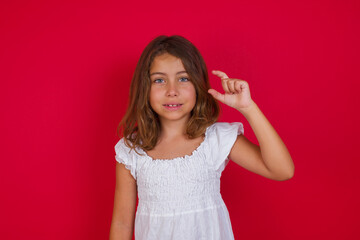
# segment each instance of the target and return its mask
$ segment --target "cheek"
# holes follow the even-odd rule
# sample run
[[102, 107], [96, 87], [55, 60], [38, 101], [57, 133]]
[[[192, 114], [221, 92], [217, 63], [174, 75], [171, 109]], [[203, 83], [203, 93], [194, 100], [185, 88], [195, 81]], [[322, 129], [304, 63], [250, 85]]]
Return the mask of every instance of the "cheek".
[[194, 98], [195, 100], [196, 98], [196, 90], [194, 85], [192, 85], [192, 94]]
[[151, 88], [150, 91], [149, 97], [150, 103], [154, 102], [154, 98], [156, 98], [156, 94], [154, 90]]
[[155, 87], [151, 87], [150, 89], [149, 100], [151, 106], [154, 107], [154, 104], [158, 103], [161, 99], [161, 89]]
[[187, 89], [187, 94], [189, 99], [191, 99], [194, 103], [195, 105], [196, 101], [196, 91], [194, 86], [193, 85]]

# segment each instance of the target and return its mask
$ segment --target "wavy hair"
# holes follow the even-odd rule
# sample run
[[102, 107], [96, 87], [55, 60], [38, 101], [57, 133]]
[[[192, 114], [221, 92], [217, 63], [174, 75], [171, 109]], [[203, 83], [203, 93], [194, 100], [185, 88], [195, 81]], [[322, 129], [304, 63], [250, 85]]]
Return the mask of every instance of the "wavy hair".
[[160, 35], [154, 39], [146, 46], [141, 55], [132, 78], [130, 87], [128, 108], [117, 129], [119, 137], [121, 137], [121, 130], [126, 145], [137, 152], [135, 148], [139, 147], [146, 151], [153, 149], [157, 143], [161, 128], [159, 119], [157, 113], [153, 111], [150, 105], [149, 99], [151, 83], [150, 76], [150, 67], [155, 57], [167, 53], [181, 59], [182, 62], [196, 90], [196, 103], [191, 113], [191, 115], [187, 124], [186, 133], [190, 139], [205, 135], [206, 128], [217, 121], [220, 113], [220, 107], [216, 100], [207, 92], [210, 86], [206, 64], [198, 49], [188, 40], [181, 36], [177, 35], [168, 36]]

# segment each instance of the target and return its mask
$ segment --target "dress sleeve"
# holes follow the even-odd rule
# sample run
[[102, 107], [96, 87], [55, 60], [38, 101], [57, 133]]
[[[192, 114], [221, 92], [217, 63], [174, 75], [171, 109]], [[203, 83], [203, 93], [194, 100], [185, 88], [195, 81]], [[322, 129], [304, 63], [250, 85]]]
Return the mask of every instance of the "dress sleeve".
[[131, 151], [130, 152], [131, 148], [127, 147], [124, 142], [124, 138], [121, 138], [117, 143], [115, 146], [115, 158], [117, 162], [124, 164], [126, 169], [130, 170], [131, 175], [133, 176], [136, 181], [136, 158], [134, 152], [134, 150]]
[[213, 125], [212, 133], [210, 138], [210, 142], [212, 157], [213, 166], [216, 171], [221, 174], [227, 164], [228, 164], [229, 160], [228, 156], [236, 140], [238, 135], [244, 134], [244, 130], [242, 122], [225, 123], [227, 122], [218, 122]]

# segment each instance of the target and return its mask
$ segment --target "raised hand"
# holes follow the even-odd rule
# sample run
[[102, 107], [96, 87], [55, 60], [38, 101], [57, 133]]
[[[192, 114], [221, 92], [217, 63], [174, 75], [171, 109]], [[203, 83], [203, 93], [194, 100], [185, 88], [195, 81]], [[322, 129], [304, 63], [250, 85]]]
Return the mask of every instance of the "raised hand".
[[223, 103], [240, 111], [240, 112], [244, 111], [253, 105], [253, 102], [251, 98], [249, 86], [247, 82], [243, 80], [238, 79], [230, 78], [224, 72], [217, 70], [213, 70], [212, 73], [217, 76], [221, 78], [222, 86], [225, 92], [223, 95], [214, 89], [209, 89], [208, 91], [214, 98]]

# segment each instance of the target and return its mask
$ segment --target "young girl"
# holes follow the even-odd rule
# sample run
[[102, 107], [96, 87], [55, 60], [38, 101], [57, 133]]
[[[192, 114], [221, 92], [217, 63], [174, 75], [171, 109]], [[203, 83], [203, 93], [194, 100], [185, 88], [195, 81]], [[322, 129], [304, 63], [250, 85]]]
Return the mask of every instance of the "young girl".
[[[129, 106], [126, 113], [119, 126], [123, 127], [123, 136], [115, 146], [116, 172], [116, 184], [113, 215], [109, 239], [132, 239], [134, 227], [136, 240], [167, 240], [171, 239], [186, 240], [227, 240], [234, 239], [229, 213], [220, 193], [220, 180], [221, 174], [230, 159], [242, 167], [267, 178], [279, 181], [290, 179], [294, 173], [294, 165], [286, 146], [251, 97], [248, 82], [239, 79], [229, 78], [223, 71], [211, 71], [221, 79], [224, 94], [210, 88], [206, 65], [200, 53], [192, 43], [179, 35], [169, 36], [160, 36], [151, 41], [144, 50], [136, 67], [130, 87]], [[247, 119], [257, 138], [260, 146], [254, 144], [244, 136], [243, 124], [239, 122], [230, 123], [218, 122], [219, 106], [216, 100], [236, 109]], [[137, 195], [139, 202], [136, 210]]]

